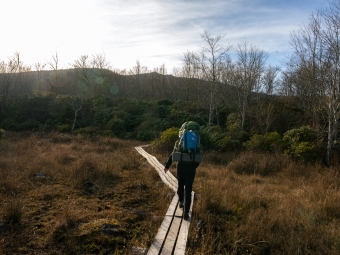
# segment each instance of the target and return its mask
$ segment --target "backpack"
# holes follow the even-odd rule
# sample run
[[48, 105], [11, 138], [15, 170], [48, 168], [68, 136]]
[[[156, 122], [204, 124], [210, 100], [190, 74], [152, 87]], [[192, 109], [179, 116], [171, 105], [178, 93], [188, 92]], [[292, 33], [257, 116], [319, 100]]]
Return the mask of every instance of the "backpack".
[[175, 144], [173, 154], [173, 161], [194, 162], [198, 163], [201, 162], [203, 153], [202, 152], [202, 147], [200, 143], [200, 125], [196, 122], [192, 121], [188, 121], [183, 123], [179, 131], [179, 140]]

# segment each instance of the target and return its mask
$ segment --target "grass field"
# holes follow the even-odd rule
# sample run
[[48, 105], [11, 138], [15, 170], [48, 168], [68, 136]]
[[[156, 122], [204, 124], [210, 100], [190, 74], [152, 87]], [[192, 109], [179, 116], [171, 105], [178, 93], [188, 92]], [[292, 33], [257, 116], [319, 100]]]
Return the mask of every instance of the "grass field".
[[[144, 254], [149, 247], [159, 227], [174, 194], [162, 183], [157, 173], [133, 148], [138, 142], [120, 140], [112, 138], [75, 136], [64, 134], [7, 133], [0, 147], [0, 254]], [[231, 154], [205, 153], [203, 162], [197, 170], [194, 188], [197, 198], [194, 202], [193, 215], [187, 248], [187, 254], [324, 254], [340, 254], [340, 178], [337, 170], [316, 165], [305, 165], [294, 162], [281, 155], [246, 153], [235, 156]], [[156, 156], [161, 163], [165, 162], [169, 152], [160, 152], [150, 146], [147, 151]], [[175, 164], [170, 170], [175, 174]]]
[[[335, 169], [323, 167], [319, 165], [305, 165], [291, 160], [282, 155], [249, 153], [243, 153], [236, 156], [229, 153], [206, 153], [203, 162], [197, 169], [196, 177], [193, 188], [198, 198], [194, 203], [194, 213], [192, 221], [187, 249], [187, 254], [231, 254], [235, 255], [242, 254], [262, 255], [271, 254], [340, 254], [340, 179], [339, 172]], [[162, 163], [166, 154], [149, 151], [155, 154]]]
[[134, 147], [138, 143], [108, 138], [89, 138], [59, 134], [23, 134], [7, 133], [0, 147], [0, 254], [142, 254], [150, 245], [152, 240], [156, 234], [173, 195], [165, 186], [161, 184], [158, 175], [136, 151]]

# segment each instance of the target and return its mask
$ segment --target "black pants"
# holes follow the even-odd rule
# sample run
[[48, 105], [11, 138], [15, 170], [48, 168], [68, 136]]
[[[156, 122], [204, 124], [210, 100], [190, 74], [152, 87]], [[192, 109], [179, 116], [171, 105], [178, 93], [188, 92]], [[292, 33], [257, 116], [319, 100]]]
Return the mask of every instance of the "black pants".
[[177, 192], [179, 199], [179, 201], [184, 202], [184, 189], [185, 191], [185, 202], [184, 209], [186, 213], [188, 213], [190, 209], [191, 201], [191, 195], [193, 182], [195, 178], [196, 170], [196, 165], [192, 164], [182, 164], [179, 162], [177, 166], [177, 170], [178, 186]]

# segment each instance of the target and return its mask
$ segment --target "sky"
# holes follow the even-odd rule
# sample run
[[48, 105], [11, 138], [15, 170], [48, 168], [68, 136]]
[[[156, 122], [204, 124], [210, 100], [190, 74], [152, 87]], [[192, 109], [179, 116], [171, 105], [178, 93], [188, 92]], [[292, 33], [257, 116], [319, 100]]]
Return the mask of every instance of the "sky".
[[42, 64], [52, 60], [52, 56], [57, 53], [59, 58], [59, 64], [61, 68], [70, 68], [72, 64], [83, 55], [93, 56], [99, 54], [104, 54], [112, 69], [129, 70], [135, 66], [137, 61], [151, 70], [164, 64], [168, 74], [174, 69], [182, 66], [184, 53], [188, 51], [198, 52], [204, 43], [200, 35], [206, 30], [214, 37], [218, 35], [223, 35], [222, 44], [236, 46], [244, 39], [249, 43], [268, 53], [267, 65], [280, 66], [292, 51], [290, 43], [290, 34], [308, 22], [310, 15], [317, 10], [328, 6], [328, 2], [324, 0], [28, 0], [0, 0], [0, 26], [1, 30], [0, 49], [0, 61], [6, 61], [17, 52], [25, 65], [31, 65], [33, 69], [36, 63]]

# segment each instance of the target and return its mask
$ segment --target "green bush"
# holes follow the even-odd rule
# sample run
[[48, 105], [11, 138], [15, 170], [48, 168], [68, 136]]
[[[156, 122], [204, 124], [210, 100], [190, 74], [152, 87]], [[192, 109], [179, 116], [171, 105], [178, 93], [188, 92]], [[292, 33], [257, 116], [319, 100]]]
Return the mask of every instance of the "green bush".
[[316, 159], [318, 151], [318, 149], [316, 145], [309, 142], [301, 142], [297, 144], [294, 151], [294, 156], [299, 159], [301, 159], [304, 161], [313, 161]]
[[271, 132], [263, 135], [256, 134], [251, 137], [249, 141], [245, 142], [244, 145], [247, 149], [257, 151], [268, 152], [272, 152], [281, 150], [282, 144], [282, 139], [280, 135], [276, 132]]
[[284, 153], [295, 159], [302, 160], [306, 162], [315, 161], [316, 157], [319, 153], [319, 148], [317, 140], [317, 132], [308, 126], [303, 126], [303, 127], [295, 129], [290, 130], [285, 133], [283, 139], [286, 148]]
[[110, 130], [104, 130], [100, 133], [104, 136], [107, 137], [114, 137], [114, 133]]
[[236, 113], [232, 113], [228, 115], [227, 120], [227, 126], [228, 136], [230, 136], [232, 140], [240, 140], [240, 139], [242, 136], [243, 132], [240, 118], [239, 117]]
[[63, 125], [58, 125], [57, 127], [57, 131], [63, 133], [70, 132], [71, 130], [71, 125], [67, 124], [61, 124]]
[[155, 136], [154, 132], [150, 130], [151, 131], [139, 131], [137, 134], [137, 139], [141, 141], [152, 141], [155, 137]]
[[22, 123], [23, 124], [18, 125], [16, 130], [18, 131], [22, 131], [29, 130], [31, 131], [36, 130], [34, 131], [38, 130], [39, 130], [40, 124], [37, 120], [31, 119], [29, 119]]
[[231, 137], [227, 136], [217, 141], [216, 144], [217, 148], [221, 151], [232, 151], [237, 150], [241, 148], [241, 144], [239, 140], [232, 140]]
[[287, 131], [284, 135], [283, 140], [291, 144], [296, 144], [300, 142], [316, 142], [317, 136], [317, 134], [315, 130], [308, 126], [305, 126]]
[[[227, 133], [223, 131], [223, 129], [219, 126], [211, 126], [209, 133], [207, 129], [205, 129], [207, 135], [209, 148], [219, 150], [221, 146], [221, 144], [219, 147], [219, 141], [224, 139], [227, 135]], [[201, 143], [203, 143], [202, 139], [201, 138]], [[205, 143], [204, 144], [206, 147]]]
[[214, 146], [213, 145], [210, 134], [207, 129], [206, 127], [201, 127], [201, 131], [200, 140], [201, 145], [205, 148], [203, 149], [210, 149]]
[[155, 142], [155, 146], [161, 149], [170, 150], [172, 150], [176, 141], [178, 138], [179, 128], [172, 127], [164, 131], [160, 134], [160, 138]]
[[203, 129], [205, 134], [204, 141], [201, 134], [201, 143], [207, 148], [208, 148], [220, 151], [231, 151], [241, 149], [241, 145], [240, 138], [242, 136], [241, 132], [239, 132], [238, 124], [233, 122], [235, 125], [231, 124], [231, 120], [229, 116], [228, 118], [229, 122], [228, 123], [228, 127], [231, 128], [226, 131], [219, 126], [212, 126], [209, 133], [207, 129]]
[[110, 120], [107, 124], [107, 127], [114, 133], [119, 136], [123, 133], [124, 133], [125, 129], [125, 124], [123, 120], [116, 116]]
[[73, 131], [73, 133], [77, 134], [88, 135], [94, 135], [98, 133], [98, 130], [94, 127], [90, 126], [88, 127], [80, 128]]

